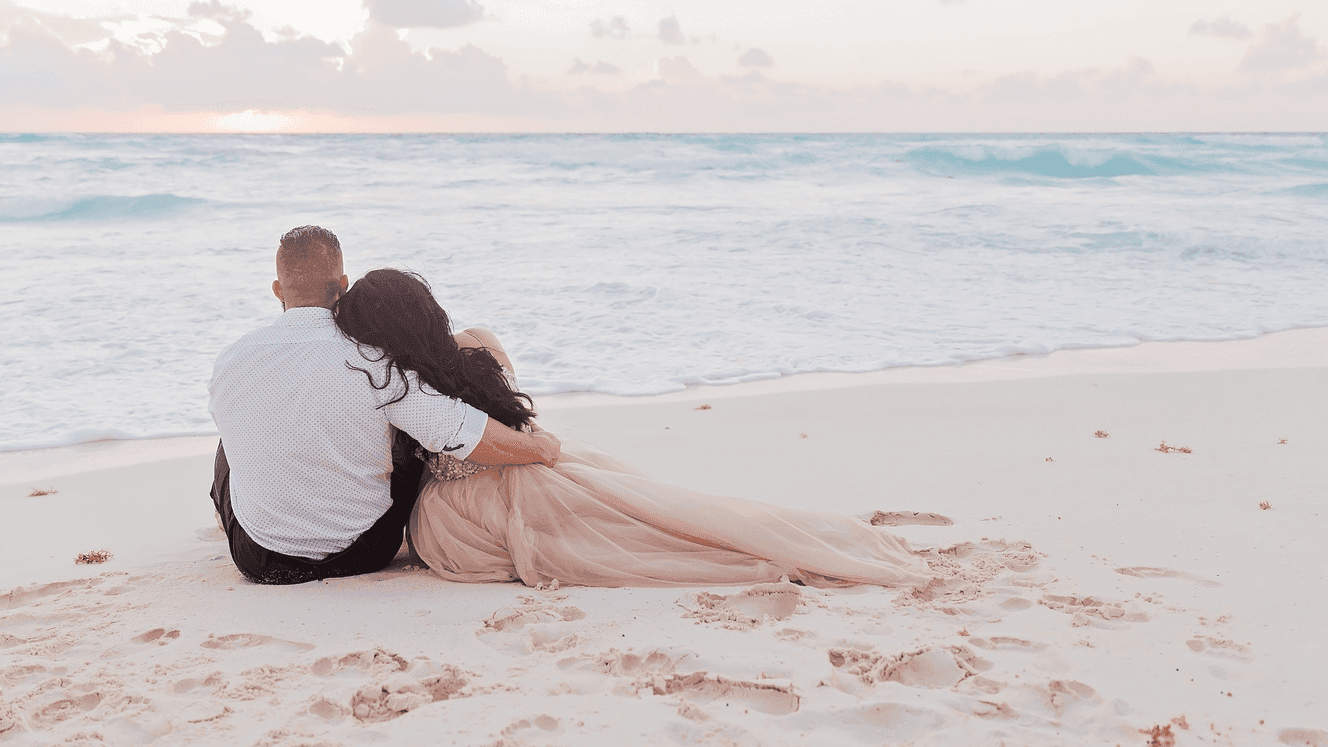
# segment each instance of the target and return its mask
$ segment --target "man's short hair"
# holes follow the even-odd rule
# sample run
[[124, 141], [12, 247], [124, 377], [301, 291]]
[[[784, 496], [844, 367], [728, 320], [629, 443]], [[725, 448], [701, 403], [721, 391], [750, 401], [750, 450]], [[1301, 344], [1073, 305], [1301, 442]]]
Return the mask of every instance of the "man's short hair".
[[311, 294], [328, 302], [334, 301], [340, 291], [339, 279], [342, 273], [342, 255], [339, 239], [330, 231], [319, 226], [307, 225], [292, 229], [282, 236], [276, 258], [277, 272], [287, 290], [303, 296]]
[[280, 243], [279, 258], [284, 255], [289, 260], [298, 261], [312, 255], [329, 254], [341, 259], [341, 247], [335, 234], [323, 227], [312, 225], [306, 225], [292, 229], [282, 236]]

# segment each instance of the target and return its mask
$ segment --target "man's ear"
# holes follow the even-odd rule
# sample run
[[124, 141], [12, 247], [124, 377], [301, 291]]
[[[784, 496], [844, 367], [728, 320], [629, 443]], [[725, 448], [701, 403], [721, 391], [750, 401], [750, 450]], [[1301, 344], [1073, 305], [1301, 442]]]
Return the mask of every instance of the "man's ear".
[[284, 297], [280, 281], [275, 279], [272, 284], [272, 291], [274, 295], [280, 300], [284, 301]]
[[343, 274], [340, 278], [340, 288], [343, 293], [348, 289], [349, 284], [347, 275]]

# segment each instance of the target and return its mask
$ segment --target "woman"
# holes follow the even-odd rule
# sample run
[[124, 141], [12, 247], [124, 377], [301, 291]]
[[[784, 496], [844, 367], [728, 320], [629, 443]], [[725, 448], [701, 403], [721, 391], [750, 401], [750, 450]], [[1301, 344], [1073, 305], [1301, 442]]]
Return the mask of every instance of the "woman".
[[[565, 438], [557, 466], [482, 467], [441, 454], [420, 453], [429, 465], [408, 529], [413, 548], [435, 573], [449, 580], [475, 582], [519, 580], [531, 586], [549, 582], [595, 586], [677, 586], [766, 582], [785, 576], [819, 587], [864, 583], [891, 586], [926, 586], [931, 578], [925, 564], [910, 551], [905, 541], [864, 521], [841, 515], [788, 509], [747, 500], [708, 495], [655, 481], [635, 468], [583, 442]], [[386, 269], [369, 272], [341, 297], [336, 309], [337, 326], [351, 339], [383, 351], [392, 369], [416, 371], [420, 380], [483, 411], [511, 428], [535, 429], [531, 398], [517, 391], [513, 366], [499, 342], [486, 330], [471, 330], [452, 336], [449, 319], [419, 275]], [[403, 454], [419, 448], [407, 436], [397, 441]]]

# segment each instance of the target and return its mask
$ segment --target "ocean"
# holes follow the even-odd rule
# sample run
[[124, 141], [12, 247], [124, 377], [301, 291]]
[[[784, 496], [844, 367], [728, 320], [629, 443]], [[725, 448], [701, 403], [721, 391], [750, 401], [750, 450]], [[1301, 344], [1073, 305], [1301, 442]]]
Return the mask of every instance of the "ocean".
[[1077, 347], [1127, 346], [1150, 340], [1224, 340], [1328, 322], [1328, 135], [74, 135], [0, 135], [0, 451], [105, 439], [213, 433], [205, 389], [218, 350], [282, 311], [269, 289], [277, 240], [290, 227], [313, 223], [338, 233], [351, 277], [383, 265], [414, 269], [426, 277], [457, 327], [488, 325], [514, 355], [524, 391], [643, 395], [815, 371], [861, 372], [899, 366], [928, 366]]

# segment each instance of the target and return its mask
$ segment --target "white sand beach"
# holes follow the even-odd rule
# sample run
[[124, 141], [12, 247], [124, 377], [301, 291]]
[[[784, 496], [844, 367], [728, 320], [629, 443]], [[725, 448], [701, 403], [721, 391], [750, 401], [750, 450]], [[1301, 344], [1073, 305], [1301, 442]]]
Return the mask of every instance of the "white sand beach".
[[[653, 397], [563, 396], [537, 400], [546, 429], [596, 444], [667, 481], [709, 492], [853, 514], [902, 510], [944, 513], [954, 525], [898, 527], [916, 551], [965, 580], [930, 598], [887, 588], [814, 589], [790, 584], [684, 589], [529, 588], [515, 584], [468, 585], [445, 582], [401, 556], [381, 574], [288, 587], [250, 585], [232, 566], [208, 497], [215, 437], [110, 442], [0, 456], [0, 743], [8, 745], [623, 745], [1328, 745], [1328, 651], [1323, 634], [1328, 584], [1328, 329], [1309, 329], [1235, 342], [1150, 343], [1127, 349], [1067, 351], [958, 366], [802, 376]], [[74, 556], [103, 548], [114, 556], [101, 565], [76, 565]]]

